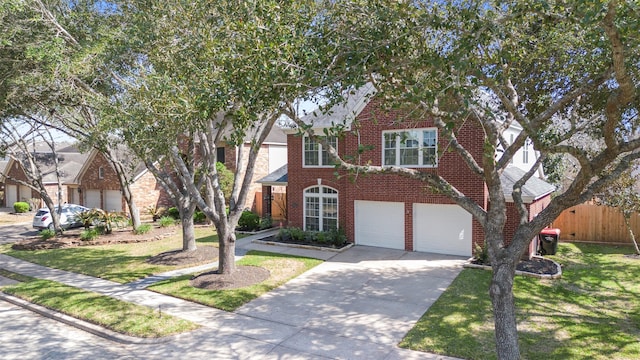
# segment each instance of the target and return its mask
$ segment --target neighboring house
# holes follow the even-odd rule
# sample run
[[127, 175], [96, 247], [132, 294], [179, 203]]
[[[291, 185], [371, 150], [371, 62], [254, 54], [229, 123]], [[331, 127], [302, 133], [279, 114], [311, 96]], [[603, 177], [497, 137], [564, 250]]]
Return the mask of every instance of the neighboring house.
[[1, 206], [6, 206], [5, 201], [5, 182], [4, 173], [8, 163], [8, 158], [4, 157], [0, 159], [0, 202]]
[[[39, 164], [43, 177], [43, 183], [47, 192], [55, 203], [72, 203], [77, 202], [75, 195], [77, 191], [78, 184], [74, 180], [86, 159], [88, 155], [80, 153], [74, 146], [66, 146], [57, 151], [58, 156], [60, 179], [62, 186], [60, 194], [58, 190], [58, 181], [52, 152], [44, 150], [35, 153], [36, 162]], [[10, 158], [2, 175], [5, 180], [5, 187], [4, 206], [11, 208], [16, 201], [23, 201], [27, 202], [31, 199], [39, 199], [40, 195], [29, 187], [21, 184], [13, 179], [18, 179], [29, 183], [29, 181], [20, 163]], [[44, 206], [41, 202], [38, 206]]]
[[[110, 162], [97, 150], [92, 150], [89, 155], [87, 161], [79, 172], [75, 181], [79, 185], [76, 190], [78, 202], [83, 205], [92, 208], [96, 207], [109, 211], [128, 211], [116, 173]], [[173, 200], [142, 162], [127, 177], [131, 179], [131, 190], [137, 206], [143, 215], [145, 209], [175, 206]], [[286, 134], [279, 128], [274, 128], [260, 148], [254, 171], [254, 179], [258, 179], [268, 174], [287, 162]], [[237, 160], [237, 151], [235, 147], [220, 144], [217, 150], [217, 156], [219, 161], [225, 164], [231, 171], [235, 171]], [[261, 204], [260, 185], [253, 181], [244, 208], [254, 209]], [[242, 146], [249, 147], [248, 142]]]
[[[290, 131], [287, 139], [289, 158], [286, 174], [263, 179], [265, 186], [287, 186], [288, 225], [312, 231], [326, 231], [339, 226], [345, 231], [348, 239], [356, 244], [398, 249], [466, 256], [472, 255], [474, 244], [482, 245], [484, 238], [483, 228], [469, 213], [443, 195], [432, 192], [423, 182], [394, 175], [348, 174], [340, 170], [340, 178], [335, 175], [336, 171], [322, 145], [305, 136], [299, 136], [296, 129]], [[340, 154], [354, 157], [361, 164], [402, 166], [420, 169], [426, 173], [437, 173], [481, 206], [488, 207], [488, 195], [484, 181], [474, 174], [454, 151], [445, 151], [448, 145], [445, 137], [441, 138], [437, 128], [429, 119], [410, 120], [408, 113], [398, 110], [381, 110], [381, 100], [372, 95], [372, 88], [366, 86], [348, 97], [346, 104], [336, 106], [325, 115], [311, 115], [303, 118], [318, 133], [335, 124], [343, 124], [347, 130], [345, 136], [330, 140]], [[523, 189], [525, 201], [532, 217], [549, 203], [553, 186], [537, 178], [531, 178]], [[457, 129], [458, 140], [476, 159], [480, 159], [483, 151], [484, 133], [470, 120]], [[533, 148], [515, 155], [523, 160], [504, 170], [505, 194], [510, 194], [508, 187], [524, 171], [515, 165], [526, 167], [534, 162]], [[512, 202], [508, 206], [509, 218], [505, 233], [507, 240], [512, 236], [518, 219]], [[359, 154], [358, 149], [370, 145], [373, 149]], [[358, 126], [351, 127], [357, 117]]]
[[[77, 192], [78, 203], [90, 208], [98, 208], [112, 212], [128, 212], [118, 177], [113, 166], [102, 153], [94, 149], [89, 154], [87, 160], [75, 179], [78, 185]], [[145, 209], [163, 207], [167, 208], [173, 206], [173, 201], [148, 169], [140, 162], [127, 176], [131, 181], [131, 190], [140, 214], [144, 214]]]

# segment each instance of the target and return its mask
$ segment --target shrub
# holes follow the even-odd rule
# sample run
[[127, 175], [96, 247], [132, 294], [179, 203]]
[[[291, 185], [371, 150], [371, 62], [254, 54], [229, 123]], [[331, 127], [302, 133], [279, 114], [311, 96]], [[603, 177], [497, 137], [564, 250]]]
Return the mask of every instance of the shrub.
[[167, 210], [163, 207], [154, 206], [150, 206], [146, 208], [147, 213], [152, 216], [152, 220], [155, 222], [156, 221], [161, 217], [163, 216], [166, 211]]
[[128, 216], [124, 213], [120, 212], [109, 212], [102, 210], [98, 209], [94, 209], [95, 218], [99, 225], [103, 227], [105, 234], [110, 234], [114, 228], [118, 228], [123, 227], [127, 224], [128, 220]]
[[95, 222], [97, 222], [100, 216], [100, 211], [96, 209], [93, 209], [89, 210], [83, 211], [75, 215], [79, 221], [81, 221], [85, 229], [89, 229], [91, 225]]
[[80, 239], [83, 241], [88, 241], [95, 240], [100, 234], [98, 229], [94, 228], [95, 229], [89, 229], [83, 230], [80, 234]]
[[168, 216], [176, 220], [179, 220], [180, 218], [180, 214], [178, 209], [176, 208], [178, 207], [169, 207], [171, 208], [167, 209], [165, 217], [166, 216]]
[[25, 213], [29, 211], [30, 207], [29, 203], [25, 202], [15, 202], [13, 205], [14, 211], [17, 213]]
[[198, 210], [195, 210], [193, 218], [195, 223], [202, 223], [206, 222], [206, 216], [202, 211]]
[[56, 236], [56, 234], [54, 230], [49, 229], [45, 229], [41, 231], [40, 232], [39, 234], [42, 240], [47, 240]]
[[259, 226], [260, 230], [267, 229], [271, 228], [273, 226], [273, 222], [271, 217], [264, 217], [260, 220], [260, 224]]
[[304, 241], [305, 237], [306, 237], [305, 233], [302, 229], [293, 227], [295, 228], [289, 228], [290, 236], [291, 236], [291, 240], [300, 242]]
[[139, 226], [133, 231], [135, 235], [140, 235], [148, 233], [151, 229], [152, 228], [151, 224], [142, 224]]
[[159, 223], [161, 227], [165, 227], [172, 226], [176, 224], [176, 219], [172, 218], [174, 217], [166, 216], [164, 216], [159, 219]]
[[241, 230], [250, 231], [258, 230], [260, 226], [260, 217], [252, 212], [245, 209], [242, 213], [240, 218], [238, 222], [238, 226]]
[[225, 194], [225, 200], [228, 202], [231, 194], [233, 185], [234, 177], [234, 173], [230, 170], [221, 162], [216, 162], [216, 171], [218, 175], [219, 184], [222, 190], [223, 194]]
[[480, 245], [476, 243], [474, 244], [473, 253], [474, 257], [479, 264], [490, 265], [488, 250], [487, 246], [486, 245], [480, 246]]
[[343, 228], [339, 227], [340, 228], [333, 229], [329, 232], [329, 236], [328, 243], [336, 247], [342, 247], [347, 241], [347, 237], [345, 232]]
[[274, 236], [277, 241], [289, 242], [306, 243], [329, 246], [333, 246], [338, 248], [344, 246], [347, 241], [346, 235], [342, 228], [334, 229], [327, 232], [309, 231], [305, 231], [299, 228], [291, 227], [293, 228], [283, 228]]

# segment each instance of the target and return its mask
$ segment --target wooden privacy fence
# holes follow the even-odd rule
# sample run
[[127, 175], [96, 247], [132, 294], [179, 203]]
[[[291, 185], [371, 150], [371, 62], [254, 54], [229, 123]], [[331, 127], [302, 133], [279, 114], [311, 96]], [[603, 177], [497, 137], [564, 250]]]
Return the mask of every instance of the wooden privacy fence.
[[[560, 239], [565, 241], [584, 242], [606, 243], [611, 244], [631, 244], [631, 239], [624, 222], [624, 217], [618, 209], [606, 206], [600, 206], [589, 203], [585, 203], [565, 210], [553, 223], [552, 227], [561, 229]], [[636, 237], [640, 236], [640, 214], [636, 213], [631, 216], [630, 220], [634, 233]]]
[[[272, 193], [272, 205], [271, 209], [272, 219], [275, 221], [281, 221], [286, 220], [286, 193]], [[263, 204], [264, 203], [263, 199], [262, 192], [255, 192], [255, 210], [257, 214], [261, 215], [264, 213]]]

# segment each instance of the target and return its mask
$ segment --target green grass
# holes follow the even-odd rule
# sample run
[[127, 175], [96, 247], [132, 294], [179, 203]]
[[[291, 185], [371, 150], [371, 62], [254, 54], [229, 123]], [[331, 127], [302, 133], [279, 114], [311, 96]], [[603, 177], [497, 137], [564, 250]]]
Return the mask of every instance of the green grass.
[[[155, 241], [127, 244], [92, 246], [86, 246], [71, 248], [32, 251], [12, 250], [10, 244], [0, 246], [0, 252], [10, 256], [45, 266], [101, 278], [121, 283], [126, 283], [158, 273], [178, 268], [174, 266], [166, 266], [150, 264], [145, 261], [150, 257], [168, 251], [182, 248], [182, 237], [180, 228], [176, 226], [174, 235]], [[198, 246], [217, 246], [217, 236], [212, 228], [195, 228]], [[214, 261], [217, 259], [213, 258], [208, 261]]]
[[247, 253], [236, 265], [247, 265], [260, 266], [269, 270], [271, 274], [270, 278], [258, 284], [242, 288], [229, 290], [209, 290], [197, 288], [190, 285], [191, 275], [173, 278], [153, 285], [147, 289], [181, 298], [228, 311], [233, 311], [242, 305], [250, 301], [306, 271], [322, 262], [321, 260], [288, 255], [254, 251]]
[[[623, 255], [632, 253], [631, 247], [620, 247], [561, 243], [557, 254], [553, 259], [563, 265], [563, 277], [558, 280], [543, 280], [527, 277], [516, 277], [514, 288], [516, 303], [521, 354], [524, 359], [640, 359], [640, 260], [627, 258]], [[401, 347], [470, 359], [495, 359], [495, 345], [492, 314], [488, 288], [491, 278], [491, 272], [472, 269], [465, 269], [401, 342]]]
[[24, 282], [2, 288], [4, 292], [34, 303], [79, 319], [94, 323], [120, 333], [138, 337], [153, 338], [166, 336], [189, 331], [199, 328], [197, 324], [165, 314], [162, 314], [147, 307], [133, 304], [95, 293], [90, 292], [49, 280], [39, 280], [8, 272], [3, 270], [0, 275]]

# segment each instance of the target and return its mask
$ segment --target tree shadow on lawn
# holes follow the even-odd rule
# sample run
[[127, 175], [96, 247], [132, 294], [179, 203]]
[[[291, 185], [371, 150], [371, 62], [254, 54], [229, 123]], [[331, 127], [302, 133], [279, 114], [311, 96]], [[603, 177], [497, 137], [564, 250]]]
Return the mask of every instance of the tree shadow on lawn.
[[87, 248], [66, 248], [66, 249], [26, 251], [8, 250], [7, 255], [49, 267], [72, 272], [101, 278], [121, 283], [125, 283], [146, 277], [156, 273], [171, 269], [171, 267], [155, 265], [146, 263], [147, 255], [136, 256], [132, 255], [122, 250]]
[[640, 345], [638, 341], [640, 334], [640, 285], [636, 285], [640, 272], [637, 266], [630, 267], [636, 260], [628, 260], [624, 256], [631, 248], [581, 244], [567, 244], [560, 247], [558, 254], [552, 258], [563, 266], [563, 278], [556, 280], [542, 280], [526, 278], [516, 278], [515, 290], [521, 341], [529, 353], [541, 358], [630, 358], [638, 358], [640, 354]]

